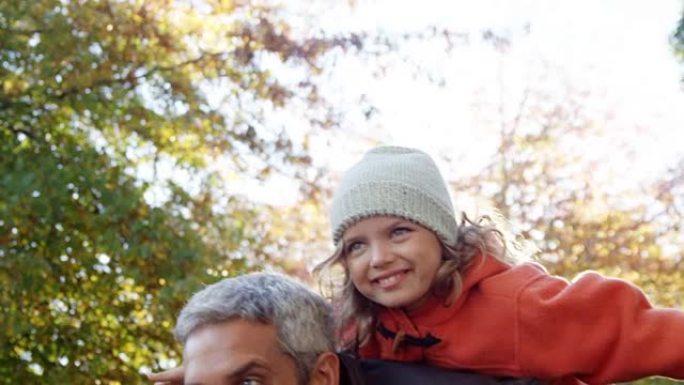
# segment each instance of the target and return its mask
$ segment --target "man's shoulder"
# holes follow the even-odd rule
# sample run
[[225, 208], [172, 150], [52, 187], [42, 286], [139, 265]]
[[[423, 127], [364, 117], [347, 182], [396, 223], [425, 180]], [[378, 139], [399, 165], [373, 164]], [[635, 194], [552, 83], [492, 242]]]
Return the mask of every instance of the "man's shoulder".
[[340, 354], [341, 366], [341, 385], [420, 385], [424, 384], [439, 385], [451, 385], [455, 384], [464, 385], [539, 385], [538, 380], [528, 379], [506, 379], [469, 372], [445, 369], [418, 364], [404, 363], [373, 359], [366, 359], [358, 360], [351, 356]]

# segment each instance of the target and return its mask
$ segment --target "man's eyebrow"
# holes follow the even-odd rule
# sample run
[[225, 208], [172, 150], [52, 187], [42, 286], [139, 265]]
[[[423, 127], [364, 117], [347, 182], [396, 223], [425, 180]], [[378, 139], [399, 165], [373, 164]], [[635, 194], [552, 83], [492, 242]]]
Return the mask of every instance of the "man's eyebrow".
[[265, 371], [270, 373], [273, 371], [260, 360], [251, 360], [238, 367], [231, 372], [226, 375], [226, 378], [231, 379], [238, 379], [244, 377], [248, 373], [254, 370], [258, 370]]
[[[230, 372], [226, 374], [224, 378], [228, 380], [229, 382], [235, 379], [238, 379], [244, 376], [251, 371], [256, 369], [272, 373], [272, 370], [270, 369], [259, 360], [251, 360], [241, 365], [234, 369]], [[190, 382], [188, 383], [184, 383], [184, 385], [203, 385], [203, 382]]]

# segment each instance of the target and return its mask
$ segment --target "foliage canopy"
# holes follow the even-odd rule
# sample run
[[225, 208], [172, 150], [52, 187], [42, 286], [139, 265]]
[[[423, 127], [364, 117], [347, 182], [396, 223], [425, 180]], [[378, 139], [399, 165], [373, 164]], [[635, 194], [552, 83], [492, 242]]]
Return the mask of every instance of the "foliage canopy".
[[[170, 330], [180, 305], [201, 285], [223, 276], [238, 274], [270, 260], [273, 239], [264, 228], [264, 212], [243, 199], [221, 193], [222, 181], [212, 165], [215, 161], [232, 171], [262, 177], [277, 168], [301, 177], [309, 164], [306, 139], [294, 142], [285, 131], [264, 118], [268, 112], [296, 101], [310, 107], [310, 121], [324, 127], [330, 115], [317, 93], [314, 78], [321, 71], [316, 62], [331, 48], [359, 45], [353, 38], [294, 38], [276, 9], [233, 1], [204, 1], [199, 5], [181, 1], [43, 0], [39, 1], [0, 1], [0, 275], [0, 326], [0, 383], [136, 383], [142, 366], [176, 357]], [[165, 167], [188, 175], [195, 192], [171, 178], [156, 178], [157, 169]], [[144, 169], [154, 169], [154, 178], [139, 177]], [[150, 192], [163, 190], [161, 197]]]

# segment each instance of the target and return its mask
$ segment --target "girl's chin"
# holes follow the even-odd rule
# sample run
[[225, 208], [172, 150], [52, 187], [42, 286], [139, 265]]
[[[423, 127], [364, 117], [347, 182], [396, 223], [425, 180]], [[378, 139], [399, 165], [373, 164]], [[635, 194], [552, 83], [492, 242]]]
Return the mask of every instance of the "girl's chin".
[[406, 310], [415, 309], [419, 307], [425, 301], [418, 299], [419, 300], [409, 299], [393, 299], [387, 298], [383, 299], [379, 298], [372, 302], [374, 302], [384, 307], [394, 309], [402, 309]]

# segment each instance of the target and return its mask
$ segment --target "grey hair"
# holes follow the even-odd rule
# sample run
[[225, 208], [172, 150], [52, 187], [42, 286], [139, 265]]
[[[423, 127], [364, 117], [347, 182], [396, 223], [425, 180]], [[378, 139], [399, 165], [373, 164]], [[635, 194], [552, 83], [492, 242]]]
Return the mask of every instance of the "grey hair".
[[284, 275], [272, 273], [253, 273], [223, 280], [206, 287], [192, 296], [179, 315], [174, 332], [176, 338], [184, 345], [192, 332], [206, 325], [219, 323], [235, 319], [243, 319], [275, 326], [279, 346], [282, 352], [293, 358], [296, 364], [300, 383], [307, 383], [310, 371], [321, 353], [334, 350], [334, 326], [330, 305], [320, 296], [303, 285]]

